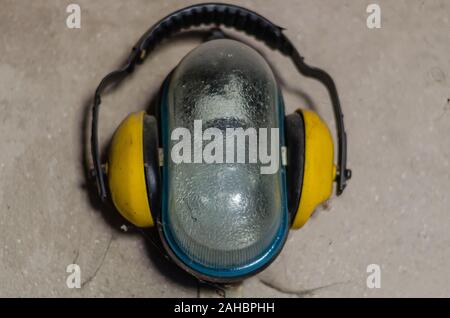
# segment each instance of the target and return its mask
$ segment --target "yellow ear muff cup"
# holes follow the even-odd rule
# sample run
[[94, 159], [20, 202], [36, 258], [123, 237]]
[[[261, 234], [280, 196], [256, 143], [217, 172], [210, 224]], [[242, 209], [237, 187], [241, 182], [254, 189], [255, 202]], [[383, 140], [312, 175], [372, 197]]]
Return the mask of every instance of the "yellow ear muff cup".
[[143, 124], [145, 113], [144, 111], [130, 114], [120, 125], [115, 132], [112, 140], [109, 152], [107, 175], [108, 175], [109, 188], [113, 202], [118, 211], [129, 221], [135, 225], [141, 227], [150, 227], [154, 225], [147, 193], [144, 165], [144, 157]]
[[316, 207], [330, 197], [333, 189], [333, 183], [336, 173], [336, 168], [334, 164], [334, 147], [331, 134], [327, 126], [316, 113], [306, 110], [296, 110], [303, 116], [304, 128], [304, 140], [305, 144], [304, 155], [304, 163], [303, 178], [301, 194], [297, 212], [292, 223], [292, 228], [297, 229], [303, 226], [307, 221]]

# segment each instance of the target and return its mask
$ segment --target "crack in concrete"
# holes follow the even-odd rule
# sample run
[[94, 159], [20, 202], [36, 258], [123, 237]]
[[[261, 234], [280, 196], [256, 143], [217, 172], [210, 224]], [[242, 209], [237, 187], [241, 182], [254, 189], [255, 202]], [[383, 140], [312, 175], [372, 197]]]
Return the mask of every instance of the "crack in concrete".
[[96, 276], [99, 271], [103, 265], [109, 250], [111, 246], [111, 244], [113, 240], [113, 235], [111, 235], [106, 248], [101, 258], [101, 260], [99, 264], [93, 274], [81, 284], [81, 287], [83, 287], [91, 282]]
[[75, 252], [75, 256], [72, 262], [72, 264], [77, 264], [77, 262], [80, 252], [78, 248]]
[[293, 290], [269, 281], [261, 279], [258, 280], [264, 285], [281, 293], [290, 295], [294, 295], [300, 298], [303, 298], [309, 296], [313, 296], [317, 291], [339, 285], [348, 283], [350, 281], [337, 282], [320, 286], [315, 288], [299, 290]]

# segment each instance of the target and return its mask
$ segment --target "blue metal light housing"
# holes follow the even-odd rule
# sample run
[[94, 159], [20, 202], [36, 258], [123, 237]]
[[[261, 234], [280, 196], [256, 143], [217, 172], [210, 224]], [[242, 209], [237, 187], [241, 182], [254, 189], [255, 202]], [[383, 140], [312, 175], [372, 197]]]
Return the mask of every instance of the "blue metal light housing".
[[[207, 42], [192, 51], [178, 65], [164, 86], [161, 109], [162, 138], [164, 151], [163, 188], [160, 231], [163, 241], [170, 253], [184, 268], [198, 276], [204, 276], [213, 281], [238, 279], [263, 269], [278, 255], [285, 241], [288, 231], [288, 216], [286, 192], [285, 170], [279, 157], [276, 173], [261, 174], [261, 163], [210, 163], [175, 163], [171, 157], [171, 150], [175, 144], [170, 134], [177, 128], [184, 127], [194, 135], [194, 120], [202, 120], [202, 129], [215, 128], [222, 132], [226, 139], [226, 129], [240, 127], [244, 129], [251, 128], [279, 129], [277, 146], [284, 146], [284, 107], [280, 91], [271, 69], [263, 57], [251, 48], [237, 41], [222, 39]], [[192, 155], [196, 146], [192, 142]]]

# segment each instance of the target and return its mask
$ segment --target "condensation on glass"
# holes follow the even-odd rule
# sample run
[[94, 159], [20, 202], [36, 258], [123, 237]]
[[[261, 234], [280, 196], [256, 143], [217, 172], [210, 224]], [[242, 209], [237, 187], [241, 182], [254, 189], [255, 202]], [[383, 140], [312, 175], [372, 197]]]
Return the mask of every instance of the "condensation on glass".
[[[227, 269], [248, 265], [267, 253], [279, 232], [282, 220], [282, 188], [280, 168], [276, 174], [260, 174], [260, 164], [224, 163], [220, 164], [192, 163], [184, 163], [176, 164], [169, 158], [167, 171], [168, 189], [166, 196], [166, 222], [162, 225], [170, 231], [176, 244], [189, 260], [214, 269]], [[177, 141], [170, 141], [170, 133], [177, 127], [189, 128], [193, 137], [194, 120], [202, 120], [203, 130], [212, 127], [222, 129], [225, 140], [225, 128], [275, 128], [279, 128], [279, 93], [273, 73], [267, 63], [257, 52], [242, 43], [230, 40], [213, 40], [202, 45], [186, 56], [175, 70], [170, 82], [167, 95], [167, 122], [169, 135], [168, 141], [170, 150]]]

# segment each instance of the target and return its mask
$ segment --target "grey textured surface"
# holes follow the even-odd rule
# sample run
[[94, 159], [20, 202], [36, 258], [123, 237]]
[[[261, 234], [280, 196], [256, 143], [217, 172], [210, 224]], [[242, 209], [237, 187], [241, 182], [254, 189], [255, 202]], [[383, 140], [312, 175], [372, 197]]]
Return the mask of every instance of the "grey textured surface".
[[[349, 160], [354, 176], [342, 198], [333, 198], [326, 207], [319, 210], [302, 230], [292, 232], [280, 257], [265, 271], [244, 283], [239, 293], [244, 296], [332, 296], [450, 296], [450, 218], [449, 213], [450, 161], [450, 59], [450, 3], [446, 1], [378, 1], [382, 10], [382, 29], [370, 30], [366, 27], [366, 7], [371, 1], [304, 1], [229, 1], [254, 9], [286, 28], [286, 32], [311, 64], [323, 67], [334, 76], [341, 94], [349, 139]], [[82, 7], [82, 26], [80, 30], [68, 30], [65, 25], [67, 1], [1, 1], [0, 20], [0, 208], [0, 296], [106, 296], [181, 297], [198, 295], [196, 282], [165, 262], [139, 233], [120, 231], [121, 222], [112, 209], [100, 209], [86, 188], [83, 163], [84, 159], [86, 110], [95, 87], [104, 74], [118, 66], [144, 30], [164, 15], [193, 1], [76, 1]], [[105, 97], [100, 128], [104, 144], [121, 120], [128, 112], [147, 108], [164, 78], [180, 59], [201, 40], [194, 32], [161, 46], [132, 77], [113, 94]], [[299, 77], [288, 60], [256, 42], [256, 46], [266, 55], [282, 82], [288, 111], [302, 106], [314, 108], [331, 124], [332, 114], [325, 90], [317, 83]], [[81, 266], [83, 285], [82, 289], [67, 289], [65, 267], [73, 261]], [[381, 289], [366, 289], [366, 267], [373, 262], [382, 267]]]

